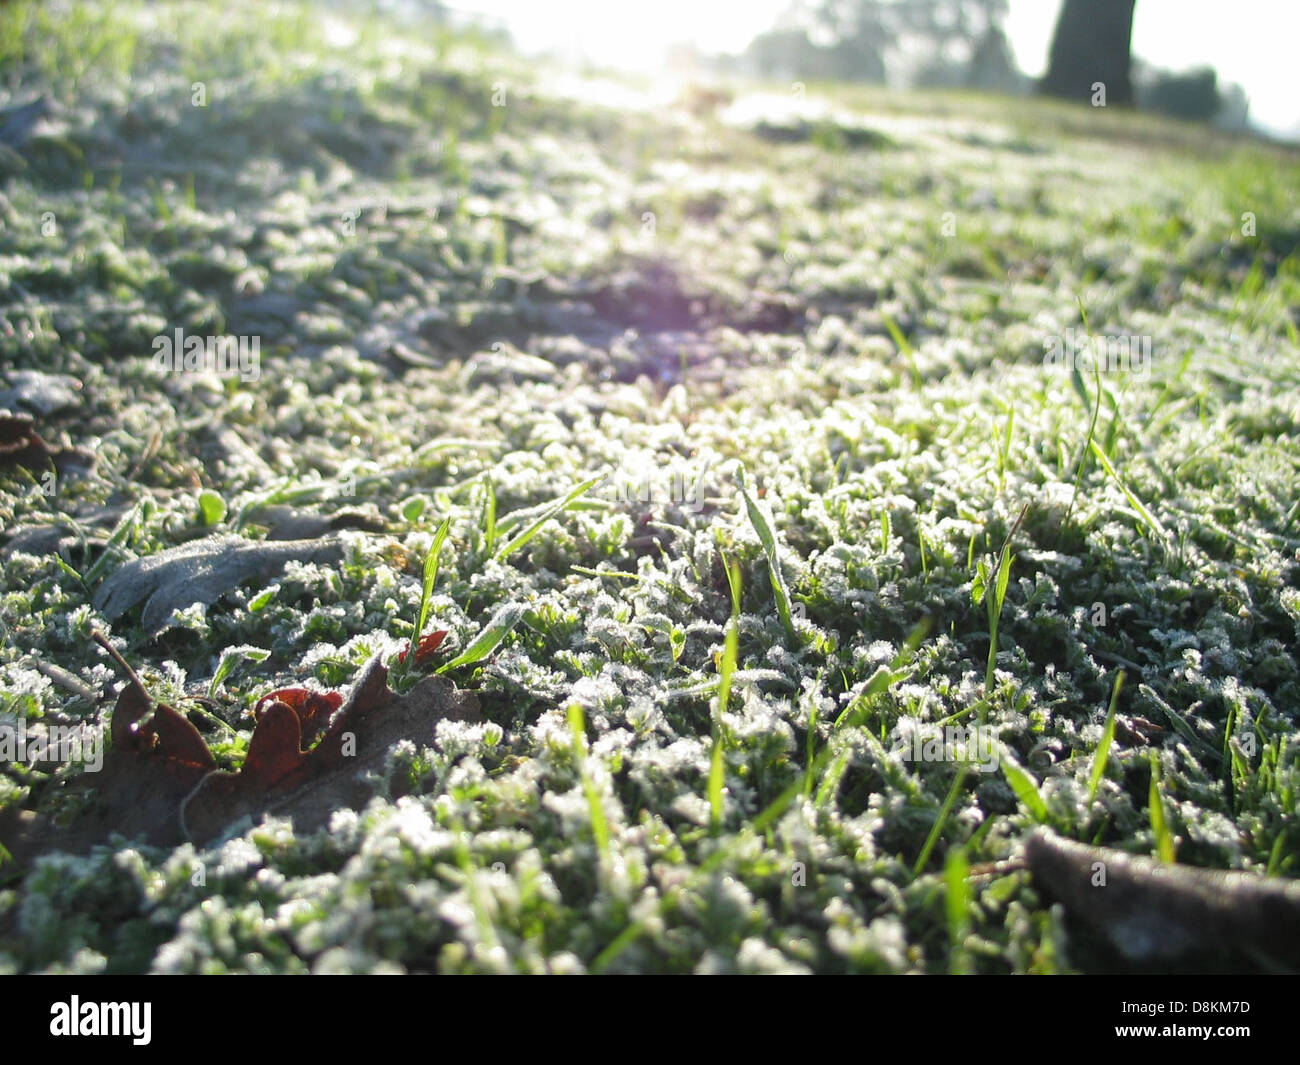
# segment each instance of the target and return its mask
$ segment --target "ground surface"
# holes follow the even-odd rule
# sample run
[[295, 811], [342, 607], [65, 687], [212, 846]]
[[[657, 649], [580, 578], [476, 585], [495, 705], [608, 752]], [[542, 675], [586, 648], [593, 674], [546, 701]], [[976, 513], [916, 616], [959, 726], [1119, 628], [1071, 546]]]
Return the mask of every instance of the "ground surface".
[[[1300, 663], [1298, 157], [1134, 117], [1007, 101], [889, 97], [808, 84], [729, 99], [549, 74], [466, 37], [259, 6], [9, 5], [0, 11], [1, 105], [49, 100], [40, 122], [0, 128], [0, 338], [4, 367], [69, 376], [8, 378], [0, 399], [58, 453], [58, 480], [14, 461], [0, 472], [0, 576], [0, 711], [37, 735], [53, 722], [107, 722], [120, 677], [88, 633], [106, 631], [157, 698], [185, 707], [223, 766], [242, 762], [258, 695], [295, 684], [346, 689], [372, 654], [403, 648], [420, 606], [423, 564], [437, 528], [450, 517], [427, 628], [450, 630], [434, 667], [463, 651], [494, 616], [520, 617], [490, 655], [445, 674], [480, 699], [482, 724], [448, 723], [394, 749], [372, 781], [375, 800], [312, 834], [275, 819], [210, 846], [111, 845], [0, 867], [0, 966], [18, 970], [1096, 971], [1114, 962], [1020, 871], [960, 881], [961, 865], [1003, 860], [1039, 822], [1074, 838], [1215, 868], [1300, 874]], [[123, 565], [198, 537], [342, 536], [342, 562], [295, 562], [196, 606], [183, 593], [109, 618], [102, 583]], [[258, 379], [156, 370], [154, 340], [175, 331], [260, 338]], [[0, 806], [43, 810], [73, 831], [95, 794], [67, 785], [78, 767], [8, 766], [0, 778]], [[1151, 340], [1146, 373], [1044, 366], [1051, 340], [1085, 328]], [[904, 757], [923, 722], [986, 728], [994, 771]], [[1023, 510], [1012, 539], [991, 687], [989, 600], [973, 594]], [[740, 577], [735, 673], [730, 672], [728, 559]], [[1114, 737], [1089, 800], [1118, 670]]]

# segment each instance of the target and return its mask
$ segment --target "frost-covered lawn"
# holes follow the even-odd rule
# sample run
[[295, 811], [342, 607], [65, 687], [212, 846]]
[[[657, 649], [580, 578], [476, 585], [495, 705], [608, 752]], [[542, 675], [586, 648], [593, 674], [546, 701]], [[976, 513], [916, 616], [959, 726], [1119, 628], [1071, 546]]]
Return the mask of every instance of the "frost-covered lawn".
[[[89, 636], [105, 631], [157, 698], [186, 710], [224, 767], [242, 763], [259, 695], [298, 684], [345, 689], [370, 657], [402, 649], [420, 608], [424, 563], [439, 525], [450, 518], [426, 630], [450, 630], [435, 666], [453, 660], [501, 612], [520, 620], [490, 656], [445, 674], [480, 699], [483, 724], [446, 723], [392, 749], [368, 805], [309, 835], [276, 818], [212, 846], [141, 847], [119, 838], [87, 854], [64, 855], [48, 834], [37, 862], [0, 864], [0, 967], [23, 971], [1097, 971], [1115, 962], [1021, 871], [961, 880], [960, 870], [1012, 856], [1033, 826], [1147, 855], [1173, 843], [1179, 863], [1300, 876], [1300, 665], [1299, 155], [1136, 117], [954, 96], [906, 98], [813, 85], [721, 99], [555, 75], [467, 36], [252, 3], [159, 7], [121, 3], [9, 4], [0, 9], [0, 109], [48, 99], [40, 121], [0, 121], [0, 407], [34, 420], [0, 438], [0, 714], [35, 737], [53, 724], [106, 724], [121, 677]], [[177, 595], [109, 617], [102, 583], [124, 564], [206, 536], [343, 538], [342, 561], [292, 562], [203, 606]], [[74, 828], [96, 799], [71, 766], [4, 764], [0, 825], [36, 809]], [[257, 338], [256, 374], [159, 373], [156, 338], [182, 335]], [[1140, 353], [1106, 373], [1043, 363], [1087, 332]], [[56, 451], [57, 479], [11, 457], [25, 431]], [[974, 765], [935, 745], [934, 726], [965, 730]], [[995, 561], [1007, 542], [1001, 615]]]

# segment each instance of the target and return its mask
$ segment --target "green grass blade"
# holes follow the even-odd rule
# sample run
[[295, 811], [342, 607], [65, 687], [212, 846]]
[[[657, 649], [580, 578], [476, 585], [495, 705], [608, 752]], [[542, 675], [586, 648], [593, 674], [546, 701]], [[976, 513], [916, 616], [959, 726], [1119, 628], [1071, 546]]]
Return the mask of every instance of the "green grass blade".
[[1120, 670], [1114, 683], [1103, 734], [1096, 750], [1090, 775], [1087, 802], [1089, 806], [1093, 805], [1100, 782], [1104, 775], [1115, 731], [1115, 722], [1118, 697], [1126, 675], [1124, 670]]
[[583, 710], [578, 704], [571, 704], [568, 710], [568, 719], [572, 736], [574, 761], [578, 769], [588, 804], [593, 836], [602, 861], [608, 862], [610, 845], [608, 827], [600, 795], [586, 767], [587, 755], [585, 748], [585, 728]]
[[734, 625], [729, 627], [725, 637], [724, 650], [719, 669], [718, 702], [717, 709], [719, 717], [728, 705], [732, 686], [733, 675], [736, 669], [738, 653], [738, 630]]
[[849, 765], [849, 753], [842, 752], [834, 758], [825, 774], [816, 795], [815, 804], [819, 809], [824, 809], [837, 792], [841, 781]]
[[[451, 518], [447, 517], [442, 523], [436, 533], [424, 563], [421, 600], [417, 617], [411, 636], [412, 651], [416, 647], [423, 634], [431, 609], [431, 599], [438, 573], [442, 548], [449, 533]], [[413, 653], [409, 660], [414, 661]]]
[[1173, 837], [1167, 822], [1160, 790], [1160, 772], [1157, 757], [1153, 750], [1150, 759], [1151, 772], [1148, 797], [1150, 824], [1156, 841], [1158, 858], [1164, 863], [1174, 863], [1176, 859]]
[[496, 553], [496, 558], [504, 559], [527, 544], [547, 522], [566, 510], [584, 494], [605, 479], [601, 476], [583, 482], [562, 499], [557, 501], [548, 508], [524, 530], [506, 543]]
[[451, 520], [449, 516], [442, 523], [436, 533], [425, 559], [423, 567], [421, 600], [412, 628], [408, 651], [405, 660], [394, 662], [391, 668], [396, 681], [401, 681], [416, 673], [416, 652], [431, 610], [431, 600], [438, 573], [441, 552], [449, 531]]
[[888, 666], [881, 665], [872, 675], [862, 693], [844, 709], [834, 723], [833, 728], [837, 730], [844, 727], [857, 725], [873, 699], [895, 684], [911, 675], [912, 670], [903, 668], [910, 663], [921, 643], [933, 625], [933, 618], [927, 616], [912, 629], [899, 651]]
[[789, 598], [781, 568], [775, 535], [768, 517], [747, 487], [744, 466], [737, 470], [737, 480], [746, 508], [749, 519], [757, 534], [765, 554], [778, 614], [787, 635], [792, 643], [798, 643], [798, 638], [792, 617]]
[[244, 646], [224, 649], [221, 653], [220, 659], [207, 691], [207, 697], [213, 700], [223, 683], [233, 672], [236, 666], [243, 660], [258, 662], [265, 661], [270, 655], [270, 651], [253, 647]]
[[570, 567], [571, 571], [585, 576], [604, 579], [616, 579], [640, 582], [645, 579], [641, 573], [629, 573], [616, 570], [599, 570], [581, 566], [575, 565]]
[[919, 388], [924, 383], [915, 358], [915, 349], [892, 317], [881, 311], [881, 316], [883, 323], [900, 352], [907, 358], [913, 384]]
[[1026, 771], [1004, 752], [1000, 760], [1000, 767], [1007, 782], [1019, 800], [1040, 824], [1048, 822], [1049, 816], [1047, 807], [1036, 784]]
[[[1073, 478], [1073, 487], [1070, 501], [1061, 525], [1061, 535], [1065, 534], [1078, 494], [1088, 453], [1094, 442], [1097, 423], [1099, 417], [1102, 398], [1103, 387], [1099, 363], [1094, 358], [1094, 374], [1097, 392], [1084, 447], [1080, 451]], [[1087, 408], [1087, 392], [1077, 365], [1073, 370], [1073, 378], [1076, 389], [1085, 401], [1085, 412]], [[1086, 309], [1080, 300], [1079, 304], [1085, 331], [1091, 338]]]
[[1005, 477], [1009, 462], [1014, 429], [1015, 409], [1013, 405], [1009, 410], [1006, 427], [1003, 436], [998, 460], [999, 482], [999, 490], [1005, 485]]
[[731, 619], [733, 622], [738, 620], [741, 609], [742, 583], [742, 576], [739, 565], [733, 561], [724, 559], [725, 570], [727, 578], [732, 607]]
[[987, 560], [982, 557], [975, 564], [976, 571], [972, 583], [971, 595], [973, 604], [977, 606], [983, 604], [987, 591], [989, 572]]
[[970, 932], [970, 915], [971, 903], [969, 881], [969, 865], [962, 847], [952, 847], [947, 854], [944, 871], [945, 895], [945, 905], [950, 945], [950, 975], [961, 975], [970, 971], [970, 959], [965, 944]]
[[485, 543], [488, 554], [492, 553], [498, 538], [497, 523], [497, 500], [493, 483], [490, 479], [485, 482], [484, 520], [485, 534]]
[[85, 582], [80, 573], [60, 557], [56, 555], [52, 557], [55, 565], [65, 574], [83, 586], [85, 586]]
[[[803, 779], [798, 779], [790, 785], [758, 815], [754, 819], [750, 827], [755, 835], [760, 835], [784, 813], [801, 792], [803, 787]], [[823, 760], [828, 751], [824, 750], [819, 759]]]
[[[986, 700], [990, 695], [995, 677], [1000, 619], [1004, 607], [1014, 555], [1011, 551], [1012, 540], [1023, 521], [1028, 510], [1028, 503], [1021, 508], [1016, 520], [1008, 532], [1000, 551], [993, 575], [994, 579], [993, 595], [988, 594], [988, 582], [990, 578], [986, 564], [982, 561], [972, 588], [972, 595], [977, 605], [981, 596], [985, 602], [988, 619], [990, 642], [987, 661], [984, 693]], [[985, 714], [982, 709], [979, 717], [982, 722]]]
[[726, 741], [725, 728], [722, 715], [728, 706], [738, 655], [740, 600], [740, 580], [739, 565], [728, 562], [727, 571], [732, 600], [732, 612], [726, 635], [723, 656], [720, 664], [717, 703], [712, 722], [713, 728], [711, 762], [708, 789], [712, 825], [715, 829], [721, 826], [723, 812], [723, 796], [725, 780], [724, 750]]
[[85, 573], [82, 579], [85, 586], [90, 587], [102, 571], [115, 556], [114, 548], [118, 547], [128, 536], [136, 524], [142, 510], [143, 504], [137, 504], [120, 519], [106, 542], [99, 558]]
[[721, 827], [724, 809], [724, 794], [725, 772], [724, 746], [720, 734], [715, 734], [712, 744], [708, 785], [708, 793], [711, 826], [715, 832]]
[[969, 768], [963, 764], [958, 771], [936, 819], [919, 855], [913, 870], [914, 876], [919, 876], [924, 869], [936, 844], [941, 836], [958, 794], [964, 784]]
[[1139, 686], [1139, 691], [1160, 708], [1174, 729], [1188, 744], [1191, 749], [1216, 762], [1222, 762], [1222, 752], [1204, 741], [1195, 731], [1185, 717], [1164, 701], [1156, 690], [1144, 684]]
[[1146, 525], [1165, 541], [1169, 541], [1169, 535], [1161, 523], [1137, 497], [1118, 474], [1104, 451], [1095, 440], [1090, 440], [1089, 444], [1092, 451], [1096, 456], [1105, 472], [1112, 478]]
[[627, 949], [645, 930], [644, 922], [639, 921], [631, 924], [626, 928], [603, 950], [593, 960], [591, 966], [592, 973], [601, 973]]
[[813, 775], [818, 717], [818, 707], [814, 702], [810, 709], [807, 731], [805, 756], [806, 766], [804, 792], [805, 797], [811, 795], [814, 781]]
[[1013, 557], [1010, 552], [1009, 545], [1004, 547], [999, 559], [997, 578], [992, 608], [999, 619], [1004, 606], [1009, 583], [1011, 564]]
[[[793, 801], [803, 792], [807, 776], [814, 778], [823, 772], [824, 768], [833, 756], [829, 745], [819, 753], [806, 776], [797, 779], [752, 820], [750, 827], [754, 833], [761, 834], [785, 812]], [[880, 680], [882, 691], [909, 673], [899, 671], [900, 667], [911, 660], [933, 625], [933, 618], [928, 616], [914, 626], [893, 661], [890, 675]], [[866, 699], [855, 700], [853, 714], [848, 707], [837, 721], [834, 727], [856, 724], [859, 716], [866, 710]], [[873, 677], [873, 684], [881, 675], [881, 669]]]
[[1088, 393], [1087, 387], [1079, 368], [1076, 364], [1071, 371], [1071, 382], [1075, 392], [1082, 402], [1085, 415], [1089, 414], [1093, 407], [1093, 402]]
[[1290, 827], [1284, 827], [1279, 833], [1271, 850], [1266, 870], [1266, 875], [1275, 876], [1279, 874], [1281, 860], [1284, 850], [1284, 846]]
[[523, 616], [526, 608], [521, 604], [508, 604], [500, 609], [478, 635], [460, 655], [439, 667], [435, 672], [441, 674], [457, 668], [477, 662], [493, 653], [507, 637]]

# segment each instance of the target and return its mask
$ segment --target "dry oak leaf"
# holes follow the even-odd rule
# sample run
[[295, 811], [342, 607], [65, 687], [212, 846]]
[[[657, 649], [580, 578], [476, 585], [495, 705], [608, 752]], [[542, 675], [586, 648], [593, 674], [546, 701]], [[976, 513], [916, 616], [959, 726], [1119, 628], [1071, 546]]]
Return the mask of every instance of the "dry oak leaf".
[[53, 452], [35, 431], [33, 419], [26, 415], [10, 415], [0, 415], [0, 466], [11, 465], [34, 472], [52, 469], [54, 465]]
[[233, 536], [217, 536], [167, 549], [157, 554], [122, 565], [101, 584], [94, 596], [94, 606], [108, 619], [115, 619], [145, 599], [140, 625], [153, 636], [166, 627], [174, 612], [197, 603], [208, 606], [238, 584], [252, 580], [266, 581], [279, 573], [289, 561], [336, 563], [344, 558], [344, 547], [340, 539], [295, 540], [270, 543]]
[[[421, 637], [415, 645], [415, 652], [414, 665], [424, 667], [433, 656], [449, 634], [449, 630], [437, 630]], [[400, 652], [395, 656], [395, 661], [399, 663], [405, 663], [411, 646], [408, 641], [408, 649]]]
[[61, 826], [48, 816], [12, 807], [0, 814], [0, 836], [21, 867], [40, 854], [52, 851], [83, 852], [116, 833], [154, 845], [169, 846], [182, 842], [176, 810], [204, 777], [215, 770], [216, 764], [202, 736], [187, 719], [170, 705], [155, 703], [133, 673], [116, 700], [110, 724], [111, 745], [98, 772], [85, 772], [69, 786], [94, 798], [71, 826]]
[[[389, 749], [403, 740], [432, 745], [437, 722], [444, 719], [471, 722], [481, 721], [477, 697], [438, 677], [428, 677], [400, 697], [387, 688], [388, 669], [377, 655], [366, 666], [345, 702], [337, 703], [338, 696], [291, 690], [288, 700], [279, 692], [263, 701], [243, 767], [237, 772], [214, 772], [205, 777], [181, 806], [180, 817], [185, 833], [196, 842], [207, 842], [254, 823], [260, 814], [269, 813], [292, 819], [296, 831], [310, 832], [325, 825], [334, 809], [362, 807], [373, 794], [365, 774], [382, 770]], [[313, 747], [306, 744], [316, 732], [321, 736]]]
[[347, 697], [295, 688], [274, 692], [260, 700], [254, 710], [257, 721], [242, 768], [236, 772], [220, 771], [199, 731], [173, 707], [153, 702], [134, 673], [117, 699], [110, 726], [113, 743], [99, 773], [84, 773], [70, 786], [93, 791], [94, 801], [70, 828], [61, 826], [45, 815], [12, 809], [0, 812], [0, 837], [22, 867], [41, 854], [56, 851], [81, 853], [117, 834], [155, 846], [175, 846], [187, 839], [205, 844], [251, 825], [263, 812], [289, 817], [298, 831], [309, 832], [326, 825], [334, 809], [361, 807], [374, 795], [366, 774], [383, 769], [388, 750], [403, 740], [432, 745], [438, 721], [481, 721], [477, 697], [438, 677], [426, 678], [401, 697], [387, 688], [387, 669], [378, 655], [369, 662]]
[[16, 466], [34, 474], [55, 471], [60, 475], [84, 476], [94, 469], [96, 459], [93, 453], [79, 448], [51, 446], [36, 433], [34, 420], [26, 414], [0, 413], [0, 467]]
[[1237, 957], [1272, 968], [1300, 970], [1300, 882], [1237, 871], [1221, 871], [1161, 862], [1151, 858], [1074, 842], [1041, 828], [1030, 835], [1025, 844], [1025, 862], [1037, 883], [1071, 912], [1103, 936], [1114, 950], [1131, 963], [1165, 962], [1189, 956], [1213, 957], [1216, 961]]

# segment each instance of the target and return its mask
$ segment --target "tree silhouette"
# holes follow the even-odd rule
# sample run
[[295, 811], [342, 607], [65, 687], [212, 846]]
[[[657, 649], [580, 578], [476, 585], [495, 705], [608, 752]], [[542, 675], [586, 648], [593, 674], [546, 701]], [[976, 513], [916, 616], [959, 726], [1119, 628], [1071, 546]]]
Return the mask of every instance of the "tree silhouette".
[[1132, 105], [1133, 89], [1130, 76], [1131, 38], [1135, 0], [1064, 0], [1055, 31], [1050, 54], [1049, 68], [1040, 85], [1042, 93], [1070, 100], [1092, 101], [1098, 84], [1104, 85], [1104, 99], [1107, 104]]

